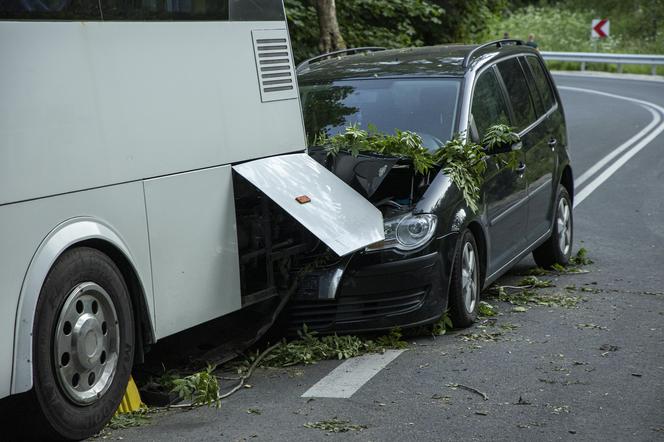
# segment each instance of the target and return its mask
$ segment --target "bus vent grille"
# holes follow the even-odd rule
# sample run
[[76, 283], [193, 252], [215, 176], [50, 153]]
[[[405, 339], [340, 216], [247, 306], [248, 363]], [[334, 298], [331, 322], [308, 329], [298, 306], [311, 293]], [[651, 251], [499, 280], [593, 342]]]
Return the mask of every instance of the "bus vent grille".
[[255, 58], [262, 102], [291, 99], [297, 99], [297, 87], [288, 36], [285, 28], [275, 30], [253, 30], [252, 34]]

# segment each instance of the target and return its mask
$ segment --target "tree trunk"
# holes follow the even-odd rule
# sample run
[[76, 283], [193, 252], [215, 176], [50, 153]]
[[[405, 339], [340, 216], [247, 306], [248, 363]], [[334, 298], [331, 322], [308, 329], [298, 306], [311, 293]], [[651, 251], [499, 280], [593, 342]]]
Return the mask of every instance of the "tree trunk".
[[319, 45], [319, 49], [321, 53], [325, 53], [343, 49], [345, 49], [346, 45], [340, 31], [337, 19], [336, 12], [335, 0], [315, 0], [316, 8], [318, 17], [320, 34]]

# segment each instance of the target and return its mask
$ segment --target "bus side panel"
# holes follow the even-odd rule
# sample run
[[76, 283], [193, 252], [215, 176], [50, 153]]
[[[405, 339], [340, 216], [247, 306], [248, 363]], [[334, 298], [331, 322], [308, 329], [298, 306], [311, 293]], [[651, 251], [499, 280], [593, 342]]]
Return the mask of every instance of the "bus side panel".
[[239, 309], [241, 305], [240, 276], [231, 165], [157, 178], [144, 181], [154, 282], [157, 339], [161, 338]]
[[[30, 293], [20, 294], [26, 278], [26, 273], [43, 241], [57, 226], [76, 217], [86, 217], [99, 220], [117, 232], [131, 252], [131, 258], [144, 287], [148, 309], [152, 312], [151, 274], [144, 198], [142, 182], [131, 183], [14, 204], [0, 206], [0, 398], [9, 394], [14, 353], [19, 358], [18, 365], [25, 369], [21, 370], [22, 382], [14, 382], [19, 390], [14, 392], [24, 391], [31, 387], [31, 348], [32, 318], [35, 304], [39, 294], [39, 288]], [[24, 306], [30, 310], [27, 315], [31, 319], [19, 321], [17, 315], [22, 312]], [[48, 271], [47, 267], [39, 277], [38, 287]], [[32, 272], [29, 278], [36, 278]], [[19, 344], [15, 350], [15, 342]]]
[[298, 98], [262, 103], [251, 31], [257, 29], [287, 29], [284, 22], [0, 22], [0, 54], [3, 62], [0, 77], [0, 204], [117, 183], [139, 180], [284, 153], [305, 150], [305, 140]]

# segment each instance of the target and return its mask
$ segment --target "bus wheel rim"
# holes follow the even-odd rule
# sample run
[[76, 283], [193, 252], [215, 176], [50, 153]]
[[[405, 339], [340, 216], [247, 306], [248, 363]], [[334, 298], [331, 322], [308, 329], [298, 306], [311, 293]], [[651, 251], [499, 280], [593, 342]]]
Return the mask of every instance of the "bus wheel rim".
[[100, 286], [93, 282], [84, 282], [75, 286], [68, 294], [60, 312], [54, 335], [54, 361], [59, 385], [68, 398], [78, 405], [89, 405], [100, 399], [111, 386], [117, 370], [120, 337], [117, 313], [109, 294]]

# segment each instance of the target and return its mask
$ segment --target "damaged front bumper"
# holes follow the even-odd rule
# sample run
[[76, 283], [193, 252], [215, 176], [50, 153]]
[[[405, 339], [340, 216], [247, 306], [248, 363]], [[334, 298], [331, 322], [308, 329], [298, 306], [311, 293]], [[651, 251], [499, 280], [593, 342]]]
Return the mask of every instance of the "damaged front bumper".
[[357, 252], [350, 258], [331, 268], [313, 273], [305, 279], [291, 301], [286, 313], [290, 333], [294, 333], [305, 324], [309, 329], [323, 333], [342, 332], [363, 332], [385, 330], [395, 327], [407, 328], [435, 322], [446, 309], [452, 261], [458, 233], [450, 233], [432, 241], [425, 247], [417, 252], [405, 254], [392, 250], [384, 250], [373, 252]]

